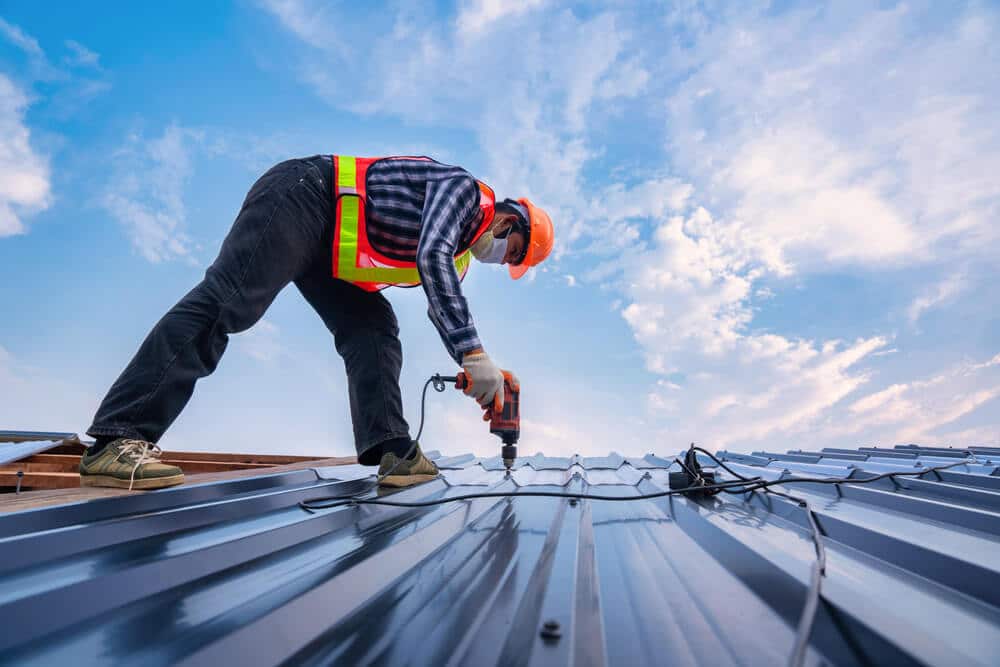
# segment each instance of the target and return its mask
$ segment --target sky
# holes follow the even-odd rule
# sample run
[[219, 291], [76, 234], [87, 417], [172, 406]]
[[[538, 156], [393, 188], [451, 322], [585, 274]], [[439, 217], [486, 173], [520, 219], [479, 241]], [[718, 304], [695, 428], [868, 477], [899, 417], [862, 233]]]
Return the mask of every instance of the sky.
[[[6, 0], [0, 4], [0, 428], [84, 432], [105, 393], [158, 318], [203, 278], [253, 181], [276, 161], [321, 153], [362, 155], [423, 154], [464, 167], [505, 197], [528, 197], [549, 211], [556, 229], [556, 249], [541, 269], [514, 283], [501, 267], [474, 265], [463, 286], [487, 353], [522, 380], [522, 454], [672, 454], [693, 441], [712, 449], [743, 451], [916, 443], [948, 445], [1000, 444], [1000, 76], [1000, 7], [990, 2], [582, 2], [461, 0], [456, 4], [244, 0], [231, 3], [101, 3], [100, 8]], [[250, 331], [234, 336], [216, 373], [200, 382], [188, 407], [160, 442], [165, 449], [353, 455], [344, 370], [329, 333], [294, 288], [289, 288]], [[421, 290], [390, 290], [402, 330], [404, 408], [415, 433], [425, 378], [457, 371], [428, 319]], [[470, 398], [450, 389], [428, 397], [424, 449], [495, 455], [499, 447]]]

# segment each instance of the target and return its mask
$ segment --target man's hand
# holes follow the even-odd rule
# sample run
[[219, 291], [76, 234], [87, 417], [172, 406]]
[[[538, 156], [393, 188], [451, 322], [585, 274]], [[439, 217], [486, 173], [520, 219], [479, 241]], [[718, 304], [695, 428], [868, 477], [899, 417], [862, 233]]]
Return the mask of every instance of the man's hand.
[[469, 379], [469, 384], [464, 390], [464, 394], [473, 396], [483, 409], [492, 407], [496, 410], [502, 410], [504, 394], [503, 387], [504, 378], [500, 369], [495, 365], [484, 351], [480, 349], [465, 354], [462, 361], [463, 368]]

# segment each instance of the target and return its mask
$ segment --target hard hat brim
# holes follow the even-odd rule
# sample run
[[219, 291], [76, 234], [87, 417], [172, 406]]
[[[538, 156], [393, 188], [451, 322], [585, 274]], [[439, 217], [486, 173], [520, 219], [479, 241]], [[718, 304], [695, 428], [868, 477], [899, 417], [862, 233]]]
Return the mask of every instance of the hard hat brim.
[[520, 265], [508, 265], [509, 273], [512, 279], [517, 280], [524, 276], [531, 267], [526, 264], [525, 262]]

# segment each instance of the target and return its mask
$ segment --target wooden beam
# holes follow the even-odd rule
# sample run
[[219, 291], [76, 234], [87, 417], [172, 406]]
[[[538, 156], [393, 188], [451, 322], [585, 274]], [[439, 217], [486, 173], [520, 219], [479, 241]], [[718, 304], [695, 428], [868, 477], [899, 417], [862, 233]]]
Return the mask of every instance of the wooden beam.
[[163, 460], [207, 461], [258, 464], [283, 465], [299, 462], [318, 460], [325, 457], [237, 453], [197, 452], [169, 450], [163, 452]]
[[[50, 490], [30, 490], [17, 495], [10, 493], [0, 494], [0, 513], [19, 511], [34, 508], [137, 493], [146, 493], [146, 491], [130, 491], [123, 489], [92, 487], [79, 487], [78, 475], [72, 475], [72, 481], [67, 485], [60, 487], [53, 486], [43, 487]], [[193, 474], [186, 476], [185, 485], [218, 481], [311, 468], [353, 464], [357, 463], [356, 457], [341, 457], [300, 462], [291, 464], [260, 469], [236, 470], [224, 472]], [[0, 488], [13, 488], [16, 484], [16, 477], [12, 474], [0, 473]], [[375, 468], [371, 468], [374, 475]]]
[[77, 465], [69, 466], [62, 463], [36, 462], [27, 460], [23, 460], [13, 463], [0, 465], [0, 472], [5, 472], [15, 473], [19, 470], [25, 472], [77, 472]]
[[264, 470], [276, 467], [272, 464], [244, 463], [237, 463], [210, 461], [195, 461], [172, 459], [163, 459], [164, 463], [180, 467], [186, 474], [222, 472], [237, 470]]
[[[285, 457], [277, 455], [231, 455], [211, 453], [165, 452], [161, 460], [165, 463], [181, 466], [186, 472], [212, 472], [264, 467], [320, 460], [313, 457]], [[0, 470], [13, 469], [72, 472], [78, 470], [80, 455], [43, 453], [27, 457], [16, 462], [0, 465]]]
[[[77, 473], [55, 472], [25, 472], [21, 481], [21, 489], [61, 489], [79, 487], [79, 477]], [[0, 471], [0, 487], [16, 487], [18, 482], [16, 472]], [[11, 496], [2, 496], [4, 501]]]

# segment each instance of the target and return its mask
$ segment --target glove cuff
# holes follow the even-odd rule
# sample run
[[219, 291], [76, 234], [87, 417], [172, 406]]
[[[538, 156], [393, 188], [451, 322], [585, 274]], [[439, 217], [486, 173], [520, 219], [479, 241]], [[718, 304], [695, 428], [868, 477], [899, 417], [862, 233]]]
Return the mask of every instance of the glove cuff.
[[475, 348], [477, 349], [465, 353], [462, 359], [462, 363], [463, 367], [468, 361], [474, 361], [483, 359], [487, 356], [485, 352], [482, 348]]

